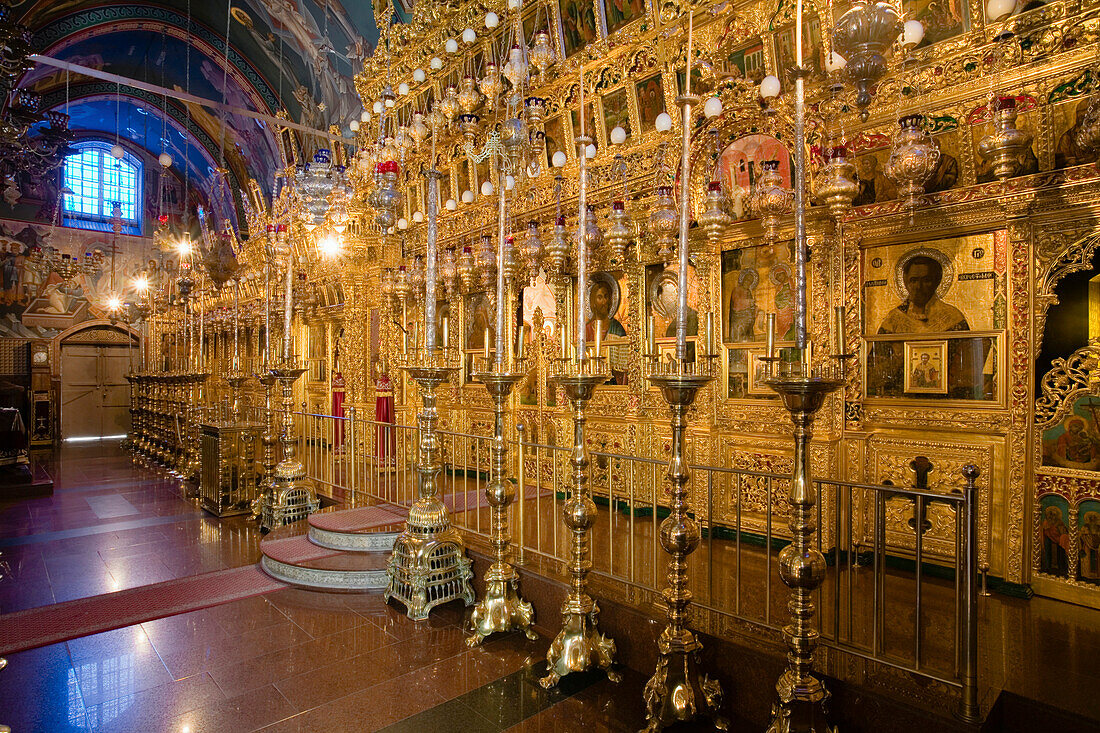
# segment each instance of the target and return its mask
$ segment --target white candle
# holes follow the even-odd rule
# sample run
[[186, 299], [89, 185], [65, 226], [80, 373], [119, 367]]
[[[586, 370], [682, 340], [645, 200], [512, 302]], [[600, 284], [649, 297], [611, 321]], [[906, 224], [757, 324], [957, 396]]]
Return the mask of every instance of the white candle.
[[775, 343], [776, 317], [776, 313], [766, 313], [766, 351], [768, 359], [774, 359], [776, 355]]

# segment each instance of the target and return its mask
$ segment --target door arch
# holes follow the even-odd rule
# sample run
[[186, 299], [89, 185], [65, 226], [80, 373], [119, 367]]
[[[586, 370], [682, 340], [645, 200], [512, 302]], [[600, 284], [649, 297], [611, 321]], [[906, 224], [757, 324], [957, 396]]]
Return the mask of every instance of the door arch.
[[140, 337], [124, 325], [104, 320], [84, 322], [65, 331], [57, 337], [60, 369], [61, 439], [91, 439], [127, 434], [130, 428], [129, 401], [129, 385], [124, 375], [131, 371], [134, 361], [140, 354]]

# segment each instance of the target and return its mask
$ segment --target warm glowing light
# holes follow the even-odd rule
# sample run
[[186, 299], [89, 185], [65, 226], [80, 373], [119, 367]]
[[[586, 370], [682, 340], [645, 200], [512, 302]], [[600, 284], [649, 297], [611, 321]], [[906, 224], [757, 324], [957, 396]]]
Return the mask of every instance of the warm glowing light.
[[192, 245], [189, 239], [182, 239], [177, 245], [177, 251], [180, 256], [187, 256], [191, 255], [192, 251]]
[[133, 286], [136, 291], [140, 293], [145, 293], [148, 289], [150, 285], [148, 278], [144, 276], [139, 276], [134, 279]]
[[120, 297], [116, 295], [113, 295], [108, 298], [107, 305], [108, 310], [113, 311], [118, 311], [122, 306], [122, 301]]
[[338, 256], [342, 251], [342, 243], [339, 237], [334, 234], [327, 234], [319, 239], [318, 243], [318, 247], [322, 255], [329, 258]]

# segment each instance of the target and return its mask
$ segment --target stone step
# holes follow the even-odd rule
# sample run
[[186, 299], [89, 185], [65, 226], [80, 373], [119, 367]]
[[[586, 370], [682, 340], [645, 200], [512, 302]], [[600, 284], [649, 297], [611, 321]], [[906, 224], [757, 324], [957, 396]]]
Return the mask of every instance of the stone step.
[[336, 550], [318, 545], [311, 540], [305, 521], [274, 531], [261, 541], [261, 566], [269, 574], [277, 579], [290, 584], [311, 589], [335, 591], [372, 591], [385, 589], [387, 583], [387, 567], [392, 539], [384, 552], [363, 552]]
[[308, 537], [311, 542], [323, 548], [363, 553], [391, 552], [395, 538], [403, 531], [408, 509], [394, 505], [376, 505], [336, 511], [314, 513], [308, 517]]

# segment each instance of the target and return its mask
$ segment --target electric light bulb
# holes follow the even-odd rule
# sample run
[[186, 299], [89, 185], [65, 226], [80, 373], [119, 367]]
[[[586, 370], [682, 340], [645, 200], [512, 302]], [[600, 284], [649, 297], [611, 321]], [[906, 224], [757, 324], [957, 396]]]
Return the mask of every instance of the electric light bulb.
[[121, 300], [118, 295], [113, 295], [109, 297], [107, 302], [107, 306], [110, 311], [116, 311], [120, 309], [122, 304]]
[[443, 62], [441, 58], [437, 57], [433, 57], [430, 61], [430, 67], [434, 70], [438, 70], [442, 68]]
[[149, 282], [147, 278], [142, 275], [134, 280], [133, 286], [136, 291], [140, 293], [144, 293], [149, 287]]
[[124, 156], [124, 150], [122, 146], [117, 144], [112, 147], [110, 152], [111, 156], [117, 160], [121, 160]]
[[516, 10], [519, 6], [519, 0], [508, 0], [508, 6], [510, 10]]
[[552, 157], [552, 162], [553, 166], [559, 168], [564, 167], [567, 161], [567, 157], [565, 153], [561, 151], [555, 151]]
[[710, 97], [705, 101], [703, 110], [706, 117], [712, 119], [720, 115], [723, 110], [723, 105], [721, 101], [718, 97]]
[[916, 46], [923, 40], [924, 34], [924, 28], [921, 22], [917, 20], [909, 20], [904, 23], [903, 30], [899, 38], [901, 45], [906, 48], [911, 48]]
[[412, 74], [414, 82], [418, 83], [422, 83], [426, 78], [426, 72], [421, 68], [416, 68]]
[[998, 22], [1007, 18], [1014, 10], [1016, 6], [1016, 0], [989, 0], [986, 6], [987, 17], [994, 22]]
[[360, 116], [360, 121], [363, 123], [369, 123], [371, 118], [371, 113], [365, 109]]
[[490, 196], [493, 194], [494, 190], [493, 184], [489, 181], [484, 181], [481, 186], [481, 191], [482, 195], [486, 196]]
[[832, 74], [841, 71], [846, 67], [847, 61], [843, 56], [833, 51], [825, 57], [825, 69], [827, 73]]
[[511, 175], [506, 175], [506, 190], [509, 191], [513, 190], [515, 183], [515, 178]]
[[457, 202], [453, 199], [448, 199], [445, 203], [445, 208], [448, 210], [453, 211], [457, 209]]
[[400, 230], [404, 230], [408, 228], [408, 221], [404, 217], [400, 217], [397, 223], [397, 228]]
[[666, 112], [662, 112], [657, 117], [655, 121], [655, 126], [658, 132], [668, 132], [672, 127], [672, 117]]
[[463, 42], [467, 44], [471, 44], [475, 42], [477, 36], [475, 31], [471, 28], [465, 28], [462, 33], [462, 38]]
[[414, 223], [422, 223], [424, 219], [424, 214], [420, 211], [415, 211], [412, 216]]
[[352, 119], [349, 123], [349, 128], [353, 133], [359, 131], [360, 127], [360, 121]]
[[452, 38], [448, 38], [445, 42], [444, 47], [446, 52], [450, 54], [456, 53], [458, 49], [458, 42]]
[[485, 25], [487, 29], [492, 29], [498, 26], [499, 22], [499, 18], [496, 13], [492, 12], [488, 12], [485, 17]]
[[166, 152], [161, 153], [158, 159], [159, 163], [163, 168], [168, 168], [172, 166], [173, 160], [170, 154]]
[[612, 144], [621, 144], [626, 141], [627, 134], [624, 128], [617, 126], [612, 129], [610, 136], [610, 140]]
[[387, 109], [393, 108], [397, 102], [392, 98], [387, 98], [384, 100], [384, 104]]
[[402, 81], [398, 86], [398, 94], [402, 96], [409, 94], [410, 89], [408, 84]]
[[760, 96], [766, 100], [774, 98], [779, 95], [781, 88], [781, 83], [778, 77], [771, 75], [767, 75], [762, 80], [759, 86]]
[[590, 159], [595, 158], [597, 150], [594, 144], [587, 144], [585, 151], [586, 158]]
[[373, 112], [380, 115], [383, 109], [383, 106], [381, 101], [375, 101], [373, 105]]
[[474, 193], [470, 190], [466, 190], [461, 194], [461, 199], [463, 203], [472, 203], [474, 200]]

